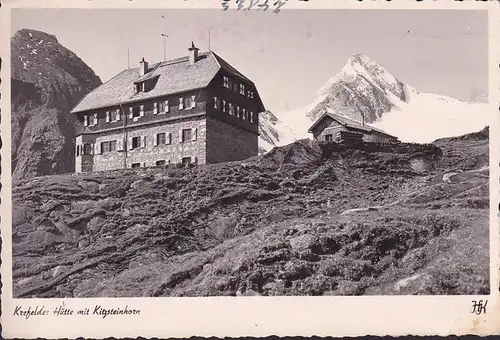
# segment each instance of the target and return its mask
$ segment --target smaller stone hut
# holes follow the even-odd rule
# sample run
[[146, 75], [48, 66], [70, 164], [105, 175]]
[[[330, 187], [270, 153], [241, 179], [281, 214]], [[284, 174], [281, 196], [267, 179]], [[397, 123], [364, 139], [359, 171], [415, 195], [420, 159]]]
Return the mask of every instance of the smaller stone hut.
[[361, 140], [365, 142], [382, 143], [395, 143], [399, 142], [397, 137], [388, 134], [383, 131], [364, 124], [340, 115], [335, 114], [329, 110], [324, 109], [324, 112], [309, 129], [308, 132], [312, 134], [314, 139], [320, 141], [336, 141], [338, 142], [346, 140]]

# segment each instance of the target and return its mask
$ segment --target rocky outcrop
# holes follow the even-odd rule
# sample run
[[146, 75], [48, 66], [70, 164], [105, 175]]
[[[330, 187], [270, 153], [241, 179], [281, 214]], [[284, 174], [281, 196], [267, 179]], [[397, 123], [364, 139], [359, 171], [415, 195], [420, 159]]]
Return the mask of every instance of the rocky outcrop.
[[12, 115], [12, 167], [14, 180], [41, 175], [66, 173], [74, 171], [74, 136], [80, 124], [68, 111], [86, 94], [102, 83], [99, 77], [75, 54], [60, 44], [54, 36], [39, 31], [24, 29], [17, 32], [11, 39]]
[[[128, 169], [108, 172], [37, 177], [18, 181], [13, 189], [13, 273], [14, 297], [210, 296], [217, 295], [352, 295], [375, 294], [485, 294], [489, 288], [488, 252], [489, 188], [488, 171], [472, 171], [488, 165], [488, 139], [444, 141], [439, 145], [400, 144], [396, 145], [359, 144], [354, 145], [302, 140], [245, 161], [198, 166], [189, 169], [167, 168]], [[443, 174], [464, 169], [462, 179], [443, 183]], [[411, 284], [400, 281], [416, 275], [427, 279]]]

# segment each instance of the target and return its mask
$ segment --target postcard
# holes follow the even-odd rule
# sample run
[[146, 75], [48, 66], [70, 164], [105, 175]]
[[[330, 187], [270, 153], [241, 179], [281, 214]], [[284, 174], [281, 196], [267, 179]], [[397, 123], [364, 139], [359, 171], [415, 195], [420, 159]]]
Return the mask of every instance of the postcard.
[[499, 333], [499, 132], [499, 6], [497, 2], [427, 1], [358, 1], [302, 0], [37, 1], [3, 1], [1, 14], [1, 157], [2, 317], [4, 338], [180, 337], [422, 335], [489, 335]]

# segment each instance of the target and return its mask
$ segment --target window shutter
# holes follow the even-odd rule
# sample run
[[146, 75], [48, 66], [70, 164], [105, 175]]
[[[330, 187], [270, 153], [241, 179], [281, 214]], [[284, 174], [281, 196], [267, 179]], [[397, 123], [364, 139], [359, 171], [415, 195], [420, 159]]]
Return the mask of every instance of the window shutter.
[[121, 114], [119, 109], [117, 109], [116, 112], [115, 121], [120, 121], [121, 117]]
[[179, 132], [179, 143], [182, 143], [183, 142], [182, 138], [183, 136], [183, 132], [181, 129]]
[[109, 123], [111, 119], [110, 111], [106, 111], [106, 122]]
[[140, 108], [140, 117], [143, 117], [144, 115], [144, 105], [141, 105]]
[[141, 139], [141, 147], [146, 147], [146, 136], [142, 136]]
[[117, 140], [117, 151], [123, 151], [123, 140], [119, 140], [121, 139]]
[[191, 108], [195, 108], [196, 107], [196, 103], [195, 99], [196, 101], [196, 97], [197, 96], [193, 95], [191, 97]]
[[158, 134], [155, 134], [154, 136], [153, 145], [156, 146], [158, 145]]
[[182, 97], [180, 98], [179, 99], [179, 110], [183, 110], [184, 106], [184, 102]]
[[94, 114], [94, 120], [93, 125], [98, 125], [98, 115], [96, 114]]
[[134, 149], [133, 146], [133, 138], [130, 138], [129, 141], [129, 150], [133, 150]]
[[158, 114], [158, 103], [156, 102], [154, 102], [153, 113], [154, 114]]
[[198, 140], [197, 139], [197, 128], [193, 128], [195, 129], [192, 129], [192, 134], [191, 138], [192, 136], [192, 141]]
[[101, 143], [96, 143], [95, 146], [95, 154], [101, 154], [102, 152], [102, 150]]
[[169, 101], [167, 100], [165, 100], [165, 110], [164, 108], [165, 112], [169, 112]]
[[166, 132], [166, 144], [171, 144], [172, 141], [170, 132]]
[[85, 127], [89, 125], [89, 117], [88, 115], [84, 115], [84, 125]]
[[132, 119], [133, 117], [133, 107], [130, 107], [129, 110], [129, 118]]

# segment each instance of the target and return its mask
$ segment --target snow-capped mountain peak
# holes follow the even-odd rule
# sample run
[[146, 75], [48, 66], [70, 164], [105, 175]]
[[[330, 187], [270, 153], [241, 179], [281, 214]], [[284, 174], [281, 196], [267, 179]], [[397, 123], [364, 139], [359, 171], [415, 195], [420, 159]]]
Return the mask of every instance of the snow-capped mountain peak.
[[449, 137], [480, 130], [489, 124], [489, 114], [484, 105], [483, 94], [473, 96], [481, 98], [474, 101], [477, 103], [467, 103], [451, 97], [429, 93], [424, 93], [401, 81], [380, 64], [363, 54], [355, 54], [349, 58], [340, 71], [329, 79], [325, 83], [317, 92], [311, 103], [301, 108], [275, 114], [275, 123], [270, 129], [278, 129], [277, 135], [284, 136], [273, 140], [272, 145], [283, 145], [297, 139], [310, 137], [307, 130], [326, 109], [354, 120], [372, 125], [398, 137], [403, 141], [416, 142], [429, 142], [442, 137]]

